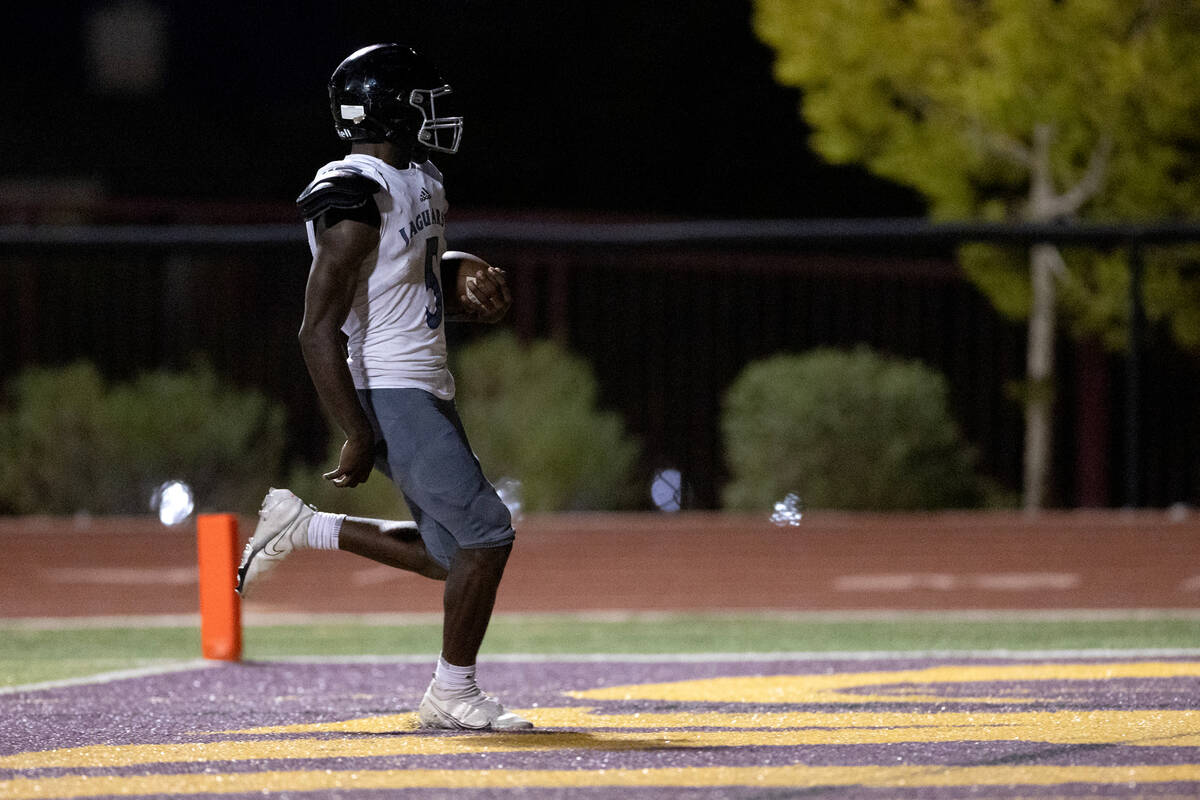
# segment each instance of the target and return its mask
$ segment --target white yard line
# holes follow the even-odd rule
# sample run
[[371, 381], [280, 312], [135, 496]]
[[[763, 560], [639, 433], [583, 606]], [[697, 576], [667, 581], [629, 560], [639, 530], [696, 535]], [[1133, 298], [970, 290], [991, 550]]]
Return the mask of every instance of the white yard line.
[[8, 687], [0, 686], [0, 695], [20, 693], [79, 686], [103, 684], [122, 680], [152, 676], [196, 669], [209, 668], [220, 662], [202, 660], [173, 661], [89, 675]]

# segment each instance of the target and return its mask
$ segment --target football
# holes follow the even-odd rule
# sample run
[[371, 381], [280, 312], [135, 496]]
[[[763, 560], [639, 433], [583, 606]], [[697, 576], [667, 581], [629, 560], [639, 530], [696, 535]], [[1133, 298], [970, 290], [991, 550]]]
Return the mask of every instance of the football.
[[[475, 263], [479, 269], [487, 270], [491, 266], [480, 257], [463, 251], [447, 250], [442, 256], [442, 264], [454, 266], [452, 262], [468, 261]], [[465, 279], [467, 298], [482, 308], [484, 304], [472, 293], [476, 280], [474, 276], [470, 276]]]

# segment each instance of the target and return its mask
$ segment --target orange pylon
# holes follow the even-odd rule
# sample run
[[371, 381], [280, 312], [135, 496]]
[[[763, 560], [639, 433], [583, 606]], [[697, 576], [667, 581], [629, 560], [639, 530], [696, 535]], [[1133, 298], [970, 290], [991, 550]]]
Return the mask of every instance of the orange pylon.
[[238, 563], [237, 553], [238, 537], [236, 516], [232, 514], [205, 514], [197, 516], [197, 530], [202, 653], [207, 659], [234, 661], [240, 660], [242, 647], [240, 598], [234, 590]]

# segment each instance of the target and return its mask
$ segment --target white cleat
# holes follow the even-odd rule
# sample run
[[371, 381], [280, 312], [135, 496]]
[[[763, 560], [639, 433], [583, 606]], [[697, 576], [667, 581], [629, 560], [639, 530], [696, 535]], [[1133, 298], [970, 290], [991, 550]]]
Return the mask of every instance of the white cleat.
[[259, 522], [252, 537], [245, 547], [237, 575], [237, 583], [235, 589], [239, 595], [244, 595], [250, 583], [266, 573], [294, 550], [308, 548], [308, 521], [316, 511], [287, 489], [272, 489], [265, 496], [259, 512]]
[[420, 704], [418, 714], [421, 726], [425, 728], [456, 730], [528, 730], [534, 727], [532, 723], [516, 714], [505, 710], [497, 698], [486, 695], [476, 687], [473, 692], [463, 695], [442, 695], [431, 682]]

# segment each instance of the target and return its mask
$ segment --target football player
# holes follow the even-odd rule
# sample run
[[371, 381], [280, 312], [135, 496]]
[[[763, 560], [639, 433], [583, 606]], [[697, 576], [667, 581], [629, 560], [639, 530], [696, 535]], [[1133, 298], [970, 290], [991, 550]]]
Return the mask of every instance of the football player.
[[313, 254], [299, 339], [305, 362], [320, 399], [346, 434], [337, 467], [323, 476], [341, 488], [364, 482], [374, 467], [386, 474], [403, 494], [414, 522], [370, 520], [317, 511], [285, 489], [272, 489], [264, 499], [257, 528], [245, 550], [238, 573], [239, 594], [296, 548], [340, 549], [445, 582], [442, 650], [431, 682], [418, 708], [421, 725], [434, 728], [511, 730], [533, 727], [476, 686], [475, 663], [515, 534], [508, 509], [480, 470], [454, 405], [455, 380], [448, 369], [444, 325], [449, 317], [496, 323], [512, 303], [504, 272], [468, 254], [445, 252], [447, 204], [442, 175], [429, 159], [432, 153], [456, 153], [462, 133], [462, 117], [447, 113], [451, 90], [431, 62], [408, 47], [380, 43], [354, 52], [335, 69], [328, 86], [335, 131], [351, 147], [348, 156], [323, 166], [297, 199]]

